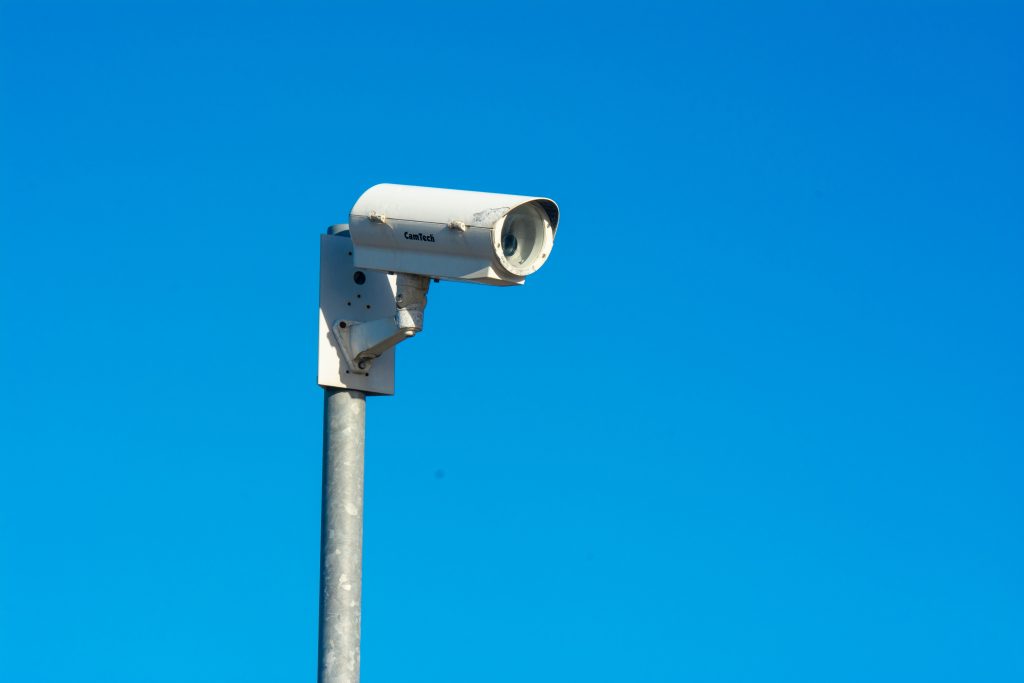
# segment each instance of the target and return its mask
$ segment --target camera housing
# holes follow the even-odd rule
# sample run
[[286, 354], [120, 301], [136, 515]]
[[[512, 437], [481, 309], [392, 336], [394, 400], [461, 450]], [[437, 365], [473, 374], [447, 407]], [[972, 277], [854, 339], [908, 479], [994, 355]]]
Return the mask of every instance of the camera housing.
[[407, 273], [431, 278], [505, 286], [522, 284], [526, 277], [538, 270], [550, 256], [558, 223], [559, 209], [549, 198], [379, 183], [363, 193], [351, 210], [349, 228], [353, 245], [355, 267], [392, 273]]

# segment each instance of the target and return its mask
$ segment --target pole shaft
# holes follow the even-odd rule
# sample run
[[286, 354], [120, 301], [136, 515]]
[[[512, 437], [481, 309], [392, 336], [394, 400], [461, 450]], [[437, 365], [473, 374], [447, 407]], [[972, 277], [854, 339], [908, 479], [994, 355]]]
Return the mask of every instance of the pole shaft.
[[323, 455], [318, 674], [318, 683], [358, 683], [360, 663], [360, 641], [363, 489], [365, 428], [365, 393], [342, 389], [325, 389]]

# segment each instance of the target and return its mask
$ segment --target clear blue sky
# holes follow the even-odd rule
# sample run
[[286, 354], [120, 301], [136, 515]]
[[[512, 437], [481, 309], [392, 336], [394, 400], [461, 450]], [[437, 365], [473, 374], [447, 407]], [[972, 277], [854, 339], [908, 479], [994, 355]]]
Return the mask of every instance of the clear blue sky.
[[1024, 8], [1013, 2], [597, 4], [0, 2], [0, 11], [0, 678], [3, 682], [311, 681], [315, 678], [322, 394], [315, 382], [318, 237], [372, 183], [392, 182], [554, 196], [564, 216], [552, 259], [521, 289], [441, 283], [432, 288], [426, 332], [399, 349], [397, 396], [370, 400], [368, 416], [363, 664], [365, 681], [1003, 682], [1024, 680]]

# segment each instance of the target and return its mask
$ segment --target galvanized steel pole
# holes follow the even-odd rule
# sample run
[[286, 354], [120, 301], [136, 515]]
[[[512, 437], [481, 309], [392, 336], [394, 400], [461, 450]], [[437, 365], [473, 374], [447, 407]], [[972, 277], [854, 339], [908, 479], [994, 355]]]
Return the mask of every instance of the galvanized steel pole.
[[318, 672], [318, 683], [358, 683], [360, 663], [361, 566], [365, 425], [365, 393], [353, 390], [325, 388], [323, 458]]

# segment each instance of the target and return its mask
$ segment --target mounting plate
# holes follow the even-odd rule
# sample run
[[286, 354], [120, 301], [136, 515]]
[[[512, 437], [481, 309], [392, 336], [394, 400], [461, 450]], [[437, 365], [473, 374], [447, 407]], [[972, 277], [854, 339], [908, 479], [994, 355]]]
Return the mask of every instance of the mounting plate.
[[318, 366], [318, 382], [319, 386], [352, 389], [375, 395], [392, 395], [394, 391], [394, 348], [389, 349], [373, 361], [368, 372], [349, 367], [331, 328], [340, 320], [363, 322], [395, 316], [396, 277], [377, 271], [356, 269], [353, 264], [353, 246], [348, 231], [336, 234], [322, 235], [320, 242], [320, 298]]

